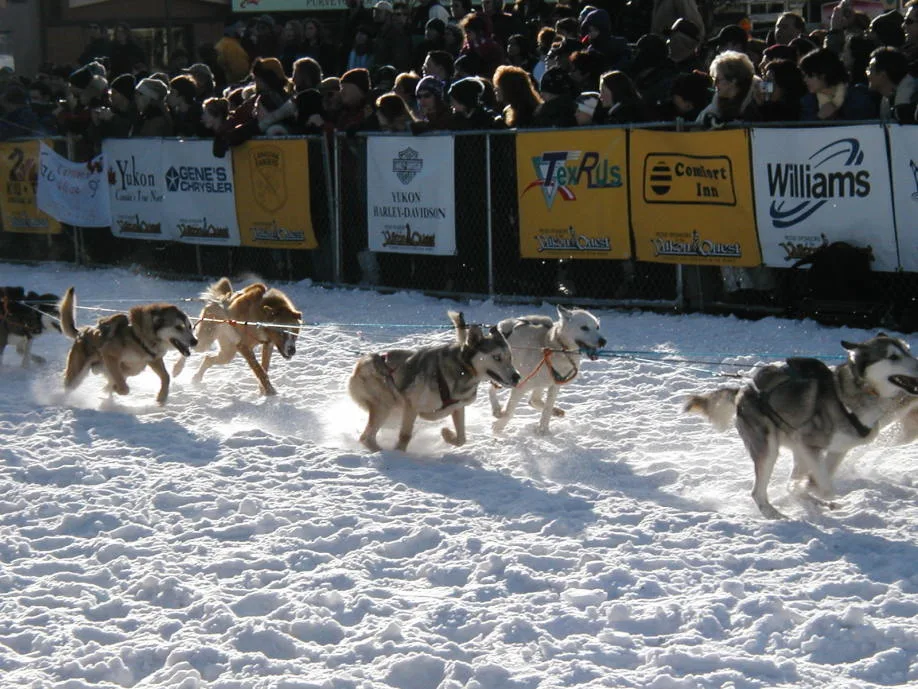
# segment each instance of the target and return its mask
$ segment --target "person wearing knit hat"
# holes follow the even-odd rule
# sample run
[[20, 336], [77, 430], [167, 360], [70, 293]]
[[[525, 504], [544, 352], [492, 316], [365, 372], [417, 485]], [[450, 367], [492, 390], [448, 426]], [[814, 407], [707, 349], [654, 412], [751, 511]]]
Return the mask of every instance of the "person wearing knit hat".
[[70, 73], [68, 80], [68, 85], [74, 89], [81, 90], [86, 88], [94, 75], [92, 71], [86, 65]]
[[425, 76], [419, 81], [415, 91], [416, 97], [421, 98], [427, 94], [432, 94], [435, 98], [443, 100], [444, 83], [435, 77], [431, 76]]
[[573, 98], [576, 91], [573, 80], [567, 71], [559, 67], [553, 67], [545, 72], [542, 78], [540, 86], [540, 95], [544, 101], [534, 114], [531, 127], [574, 127], [577, 123], [574, 115], [576, 108]]
[[568, 72], [560, 67], [554, 67], [547, 70], [543, 76], [540, 85], [540, 92], [544, 98], [546, 94], [557, 96], [565, 95], [570, 97], [574, 89], [574, 84], [572, 79]]
[[202, 102], [205, 99], [213, 96], [215, 92], [215, 78], [212, 70], [206, 63], [192, 63], [190, 66], [182, 70], [185, 74], [190, 74], [195, 81], [197, 88], [197, 99]]
[[424, 123], [418, 131], [430, 131], [445, 130], [450, 128], [451, 111], [444, 99], [444, 83], [435, 77], [426, 76], [418, 82], [415, 90], [418, 106], [419, 114]]
[[118, 94], [122, 97], [128, 100], [133, 101], [134, 92], [136, 83], [134, 76], [130, 74], [123, 74], [113, 79], [110, 85], [110, 90]]
[[173, 135], [173, 128], [172, 123], [167, 113], [167, 107], [165, 101], [169, 91], [168, 86], [158, 79], [144, 78], [135, 86], [134, 100], [139, 114], [137, 122], [130, 136], [156, 137], [168, 137]]
[[586, 126], [593, 124], [593, 120], [596, 110], [600, 103], [600, 94], [597, 92], [582, 92], [575, 100], [576, 105], [575, 118], [579, 126]]
[[94, 123], [98, 126], [100, 138], [124, 138], [128, 137], [137, 117], [137, 113], [134, 103], [134, 96], [135, 80], [132, 74], [124, 74], [115, 78], [110, 84], [109, 93], [110, 108], [99, 108], [94, 111]]
[[[141, 80], [135, 87], [135, 98], [140, 95], [149, 101], [163, 103], [168, 93], [168, 87], [160, 80], [148, 77]], [[138, 102], [138, 109], [143, 109]]]
[[484, 90], [484, 86], [480, 80], [474, 77], [467, 77], [454, 82], [450, 87], [448, 93], [451, 102], [450, 104], [454, 112], [471, 112], [480, 106], [480, 100]]

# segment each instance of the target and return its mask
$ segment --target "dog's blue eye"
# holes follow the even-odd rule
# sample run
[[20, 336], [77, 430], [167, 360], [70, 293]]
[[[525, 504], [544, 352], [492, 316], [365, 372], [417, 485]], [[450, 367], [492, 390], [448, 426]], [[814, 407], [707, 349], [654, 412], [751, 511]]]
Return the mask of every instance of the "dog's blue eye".
[[586, 332], [586, 331], [590, 331], [589, 330], [588, 326], [584, 325], [585, 326], [581, 326], [581, 329]]

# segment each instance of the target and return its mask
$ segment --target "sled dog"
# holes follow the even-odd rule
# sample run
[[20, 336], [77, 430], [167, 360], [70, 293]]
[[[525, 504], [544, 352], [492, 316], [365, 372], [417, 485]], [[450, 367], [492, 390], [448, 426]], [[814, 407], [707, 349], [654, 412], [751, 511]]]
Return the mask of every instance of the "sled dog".
[[0, 360], [7, 344], [15, 344], [17, 353], [21, 356], [22, 367], [26, 367], [33, 363], [39, 364], [44, 363], [45, 359], [31, 353], [33, 340], [44, 333], [54, 330], [60, 332], [58, 304], [60, 297], [53, 294], [38, 294], [32, 291], [27, 292], [21, 287], [0, 287]]
[[735, 414], [735, 425], [753, 461], [755, 474], [752, 496], [761, 513], [768, 518], [784, 517], [768, 500], [767, 489], [781, 447], [789, 448], [793, 455], [792, 479], [804, 490], [803, 495], [824, 506], [832, 506], [825, 499], [832, 496], [832, 477], [849, 449], [873, 441], [881, 427], [894, 421], [912, 405], [918, 392], [918, 363], [903, 340], [880, 334], [862, 343], [841, 342], [848, 353], [848, 360], [832, 369], [814, 358], [792, 358], [781, 364], [767, 365], [757, 370], [751, 382], [741, 388], [725, 387], [706, 394], [692, 396], [685, 402], [684, 411], [700, 413], [721, 430], [726, 430]]
[[74, 341], [68, 354], [64, 377], [65, 390], [75, 389], [90, 371], [103, 374], [108, 380], [107, 390], [124, 396], [130, 391], [125, 378], [137, 375], [149, 366], [160, 379], [161, 385], [157, 398], [158, 404], [165, 404], [168, 397], [170, 378], [162, 358], [172, 346], [184, 356], [188, 356], [191, 348], [197, 344], [189, 317], [176, 306], [163, 303], [135, 306], [127, 313], [119, 313], [99, 319], [96, 325], [77, 329], [75, 322], [75, 294], [71, 286], [60, 303], [61, 325], [63, 333]]
[[[537, 315], [505, 319], [498, 324], [498, 329], [506, 338], [512, 349], [514, 363], [522, 375], [522, 382], [512, 390], [505, 408], [501, 409], [496, 386], [492, 386], [489, 391], [492, 413], [498, 420], [492, 425], [495, 432], [503, 431], [522, 398], [529, 392], [531, 406], [542, 410], [539, 426], [539, 433], [548, 433], [551, 416], [564, 416], [564, 411], [555, 405], [559, 387], [574, 380], [578, 376], [582, 351], [592, 360], [596, 360], [598, 351], [605, 346], [606, 340], [600, 332], [600, 320], [588, 311], [580, 309], [568, 309], [559, 305], [557, 309], [558, 319], [554, 321], [549, 317]], [[546, 398], [541, 397], [546, 390]]]
[[503, 335], [494, 326], [485, 334], [479, 325], [467, 326], [461, 313], [450, 311], [448, 315], [456, 330], [456, 343], [427, 346], [414, 349], [394, 349], [387, 352], [367, 354], [358, 361], [348, 382], [348, 390], [353, 400], [369, 414], [367, 425], [359, 440], [372, 451], [380, 450], [376, 437], [382, 425], [394, 410], [400, 409], [402, 414], [397, 449], [405, 451], [411, 438], [416, 419], [437, 420], [451, 415], [456, 432], [444, 427], [440, 433], [446, 442], [459, 447], [465, 443], [465, 407], [475, 399], [479, 383], [486, 378], [505, 386], [515, 386], [521, 378], [512, 361], [511, 350]]
[[[228, 278], [223, 277], [200, 295], [205, 303], [196, 326], [198, 344], [195, 351], [207, 352], [216, 341], [220, 350], [213, 354], [207, 354], [192, 379], [199, 383], [210, 366], [228, 364], [238, 352], [245, 359], [260, 384], [261, 392], [266, 395], [276, 395], [276, 390], [267, 375], [274, 347], [287, 360], [295, 354], [302, 313], [297, 310], [287, 295], [275, 288], [270, 289], [262, 283], [251, 284], [235, 292]], [[186, 361], [180, 358], [173, 370], [173, 375], [180, 375]], [[260, 364], [255, 356], [254, 350], [258, 345], [262, 346]]]

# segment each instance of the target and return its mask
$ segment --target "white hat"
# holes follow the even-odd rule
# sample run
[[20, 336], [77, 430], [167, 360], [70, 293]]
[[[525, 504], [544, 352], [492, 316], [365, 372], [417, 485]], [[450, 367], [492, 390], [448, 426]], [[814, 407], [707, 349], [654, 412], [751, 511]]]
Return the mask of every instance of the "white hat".
[[389, 12], [393, 12], [393, 7], [392, 3], [387, 0], [379, 0], [375, 3], [374, 8], [376, 10], [380, 10]]
[[159, 80], [151, 78], [144, 78], [135, 86], [135, 93], [140, 93], [155, 101], [164, 101], [168, 93], [168, 86]]
[[598, 92], [582, 92], [576, 99], [577, 111], [592, 117], [600, 102], [600, 96]]

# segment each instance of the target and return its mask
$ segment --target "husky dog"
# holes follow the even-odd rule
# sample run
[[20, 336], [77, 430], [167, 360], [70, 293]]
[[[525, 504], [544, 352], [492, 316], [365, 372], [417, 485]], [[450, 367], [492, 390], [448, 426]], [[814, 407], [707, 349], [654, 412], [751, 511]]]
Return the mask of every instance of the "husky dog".
[[191, 347], [197, 344], [191, 323], [187, 315], [174, 305], [161, 303], [133, 307], [128, 313], [119, 313], [100, 319], [96, 325], [77, 329], [74, 316], [75, 302], [74, 288], [70, 287], [60, 303], [61, 327], [64, 334], [74, 340], [68, 355], [64, 378], [65, 389], [70, 390], [76, 388], [90, 371], [104, 374], [108, 380], [108, 390], [124, 396], [130, 391], [125, 378], [139, 374], [148, 366], [160, 377], [161, 385], [157, 398], [159, 404], [165, 404], [168, 397], [170, 378], [162, 358], [172, 346], [184, 356], [189, 356]]
[[60, 332], [58, 304], [59, 296], [52, 294], [38, 294], [32, 291], [26, 293], [22, 287], [0, 287], [0, 360], [7, 344], [15, 344], [17, 352], [21, 357], [22, 367], [27, 367], [31, 363], [41, 364], [45, 362], [43, 358], [31, 353], [32, 341], [38, 336], [53, 329]]
[[451, 414], [456, 432], [443, 427], [441, 434], [446, 442], [459, 447], [465, 443], [465, 407], [475, 400], [479, 383], [486, 378], [504, 386], [515, 386], [521, 378], [512, 363], [511, 350], [503, 335], [493, 326], [486, 335], [478, 325], [467, 326], [461, 313], [450, 311], [448, 315], [455, 326], [457, 339], [456, 343], [409, 349], [397, 349], [365, 355], [357, 363], [348, 383], [349, 396], [370, 415], [367, 424], [359, 440], [373, 452], [380, 449], [376, 439], [378, 431], [393, 411], [398, 408], [403, 412], [397, 449], [404, 451], [411, 438], [417, 416], [427, 420], [438, 420]]
[[[302, 314], [281, 290], [257, 282], [238, 291], [234, 291], [228, 278], [223, 277], [200, 295], [205, 303], [196, 326], [196, 333], [199, 341], [195, 351], [207, 352], [215, 341], [219, 344], [219, 352], [206, 355], [192, 380], [199, 383], [210, 366], [228, 364], [238, 353], [242, 355], [258, 380], [264, 395], [276, 395], [276, 391], [269, 379], [268, 371], [274, 347], [285, 360], [294, 356]], [[184, 357], [178, 361], [173, 370], [173, 375], [180, 375], [185, 363]], [[257, 361], [253, 349], [262, 344], [261, 363]]]
[[[560, 386], [570, 382], [578, 376], [582, 351], [592, 360], [596, 360], [598, 351], [606, 345], [606, 340], [600, 332], [600, 320], [588, 311], [579, 309], [570, 310], [557, 305], [558, 320], [554, 321], [549, 317], [537, 315], [505, 319], [498, 324], [498, 329], [507, 339], [513, 352], [513, 360], [523, 377], [522, 382], [512, 390], [505, 408], [501, 409], [496, 387], [492, 386], [489, 395], [493, 414], [498, 420], [492, 425], [495, 432], [501, 432], [512, 417], [521, 399], [531, 391], [530, 405], [542, 411], [539, 426], [539, 433], [548, 433], [551, 416], [563, 416], [565, 411], [554, 406]], [[546, 389], [548, 394], [543, 402], [542, 394]]]
[[690, 397], [685, 404], [684, 411], [704, 414], [719, 430], [726, 430], [735, 414], [735, 425], [754, 463], [755, 478], [752, 496], [763, 515], [770, 519], [784, 516], [768, 502], [767, 489], [781, 446], [790, 448], [793, 454], [792, 479], [805, 490], [812, 489], [816, 493], [803, 495], [824, 506], [833, 506], [824, 499], [832, 496], [832, 477], [847, 452], [852, 448], [873, 441], [881, 427], [894, 421], [911, 406], [918, 394], [918, 362], [902, 340], [881, 333], [863, 343], [841, 342], [848, 353], [848, 361], [831, 369], [817, 359], [791, 358], [784, 363], [764, 366], [755, 373], [752, 382], [740, 389], [729, 387]]

